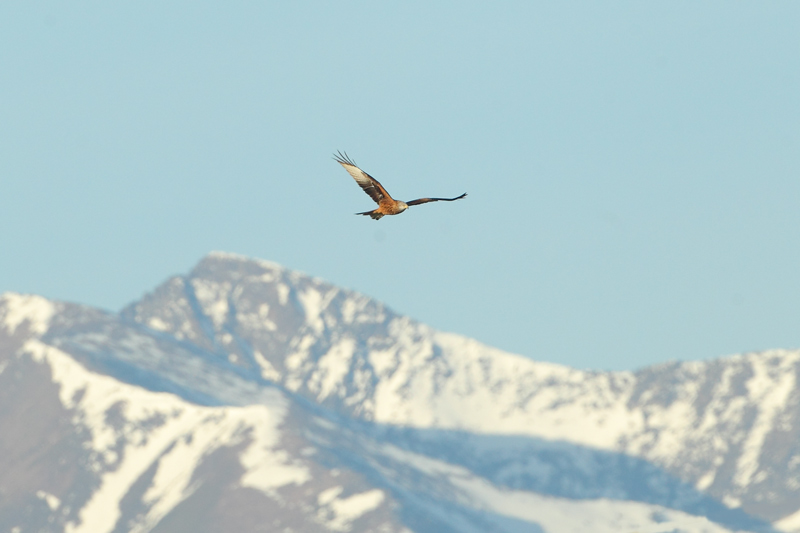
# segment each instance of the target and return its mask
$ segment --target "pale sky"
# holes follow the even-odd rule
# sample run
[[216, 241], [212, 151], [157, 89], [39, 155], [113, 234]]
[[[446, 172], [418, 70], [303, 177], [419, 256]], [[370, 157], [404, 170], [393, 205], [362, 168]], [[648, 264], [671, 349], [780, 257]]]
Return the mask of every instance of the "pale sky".
[[[221, 250], [270, 260], [377, 298], [399, 313], [531, 358], [583, 368], [632, 369], [667, 360], [705, 359], [751, 350], [800, 347], [800, 7], [796, 2], [456, 2], [152, 2], [0, 3], [0, 288], [118, 310], [173, 274], [187, 273], [208, 251]], [[330, 155], [343, 149], [399, 199], [470, 193], [464, 201], [419, 206], [379, 222], [352, 214], [375, 206]]]

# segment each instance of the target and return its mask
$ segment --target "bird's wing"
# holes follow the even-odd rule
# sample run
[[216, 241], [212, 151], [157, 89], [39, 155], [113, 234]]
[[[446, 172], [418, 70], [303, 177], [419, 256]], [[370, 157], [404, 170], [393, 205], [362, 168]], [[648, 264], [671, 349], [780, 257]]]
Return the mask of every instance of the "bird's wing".
[[407, 202], [406, 202], [408, 206], [418, 205], [430, 202], [443, 201], [453, 201], [461, 199], [467, 196], [467, 193], [466, 193], [454, 198], [422, 198]]
[[334, 155], [334, 159], [343, 166], [346, 171], [351, 175], [362, 189], [378, 204], [385, 198], [393, 200], [384, 187], [374, 178], [362, 170], [345, 154], [339, 153]]

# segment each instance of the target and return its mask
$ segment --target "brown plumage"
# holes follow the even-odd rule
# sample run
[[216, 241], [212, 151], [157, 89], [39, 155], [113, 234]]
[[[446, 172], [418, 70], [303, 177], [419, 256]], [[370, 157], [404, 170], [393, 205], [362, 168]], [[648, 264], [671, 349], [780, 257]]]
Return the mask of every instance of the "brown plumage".
[[384, 187], [374, 178], [361, 169], [345, 154], [339, 152], [333, 156], [355, 180], [362, 189], [378, 204], [378, 208], [372, 211], [356, 213], [358, 215], [367, 215], [376, 220], [378, 220], [386, 215], [394, 215], [402, 213], [410, 206], [439, 201], [455, 201], [463, 198], [468, 194], [466, 193], [454, 198], [422, 198], [406, 202], [395, 200], [391, 197]]

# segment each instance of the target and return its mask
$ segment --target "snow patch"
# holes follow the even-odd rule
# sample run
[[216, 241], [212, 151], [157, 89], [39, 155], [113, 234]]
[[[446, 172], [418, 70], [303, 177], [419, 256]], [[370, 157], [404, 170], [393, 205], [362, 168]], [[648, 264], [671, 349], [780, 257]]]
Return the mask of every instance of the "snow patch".
[[298, 298], [303, 306], [306, 314], [306, 320], [310, 323], [317, 320], [322, 310], [323, 295], [318, 291], [313, 289], [307, 289], [299, 294]]
[[293, 371], [300, 369], [303, 364], [308, 359], [310, 347], [318, 340], [312, 335], [306, 335], [301, 339], [300, 339], [296, 346], [295, 351], [287, 356], [285, 362], [285, 366], [288, 370]]
[[53, 495], [42, 490], [37, 490], [36, 495], [39, 499], [44, 500], [47, 504], [51, 511], [56, 511], [60, 507], [61, 503], [60, 499], [54, 495]]
[[383, 319], [383, 315], [372, 316], [364, 312], [370, 301], [367, 297], [359, 294], [355, 294], [351, 293], [349, 297], [343, 301], [340, 307], [341, 317], [345, 324], [362, 323], [373, 323]]
[[280, 305], [285, 306], [288, 301], [288, 297], [290, 293], [290, 289], [287, 285], [283, 283], [276, 284], [276, 289]]
[[800, 510], [799, 510], [777, 521], [772, 524], [777, 530], [789, 533], [796, 533], [800, 532]]
[[386, 377], [389, 373], [389, 371], [395, 368], [397, 363], [396, 353], [392, 348], [388, 350], [371, 350], [368, 355], [368, 360], [377, 375], [381, 377]]
[[345, 300], [342, 304], [340, 308], [340, 312], [343, 320], [345, 324], [352, 324], [357, 311], [358, 311], [360, 306], [356, 303], [354, 299], [350, 298]]
[[351, 529], [351, 523], [365, 514], [374, 510], [382, 503], [385, 498], [384, 491], [377, 489], [370, 490], [341, 499], [337, 498], [342, 491], [342, 486], [337, 486], [326, 490], [318, 495], [318, 504], [323, 507], [318, 510], [317, 517], [328, 528], [335, 531], [347, 531]]
[[723, 503], [730, 508], [735, 509], [741, 507], [742, 503], [740, 499], [731, 495], [725, 495], [722, 499]]
[[269, 319], [269, 314], [270, 308], [268, 304], [262, 303], [258, 309], [258, 315], [266, 329], [273, 331], [277, 331], [277, 326], [274, 322]]
[[324, 355], [319, 359], [316, 370], [309, 379], [308, 389], [317, 393], [317, 398], [320, 402], [331, 395], [337, 388], [346, 386], [343, 379], [349, 373], [356, 346], [355, 340], [351, 338], [344, 338], [336, 344]]
[[9, 334], [13, 335], [16, 330], [22, 323], [27, 322], [29, 330], [36, 335], [42, 335], [48, 330], [51, 320], [56, 311], [56, 305], [43, 297], [32, 295], [25, 295], [14, 293], [4, 293], [0, 299], [0, 312], [5, 311], [0, 317], [0, 324], [4, 325]]
[[236, 316], [236, 320], [242, 325], [251, 330], [258, 331], [258, 330], [277, 331], [279, 326], [269, 318], [270, 306], [265, 303], [260, 305], [257, 311], [248, 313], [239, 311]]
[[271, 411], [261, 406], [249, 406], [240, 409], [245, 413], [250, 427], [249, 431], [253, 438], [251, 445], [240, 456], [241, 465], [248, 471], [241, 477], [241, 486], [258, 489], [267, 494], [275, 496], [274, 489], [290, 484], [301, 485], [312, 479], [310, 471], [301, 461], [292, 461], [287, 452], [283, 450], [273, 449], [278, 444], [279, 432], [278, 427], [282, 422], [283, 416], [278, 417]]
[[304, 309], [306, 316], [306, 323], [318, 334], [322, 332], [324, 328], [324, 324], [321, 316], [324, 311], [338, 292], [336, 289], [330, 290], [324, 294], [314, 288], [309, 288], [299, 293], [298, 298]]
[[260, 351], [254, 350], [253, 354], [255, 359], [261, 370], [261, 377], [264, 379], [279, 382], [281, 377], [280, 373], [275, 368], [263, 355]]
[[153, 317], [148, 320], [147, 325], [151, 328], [158, 331], [168, 331], [170, 328], [169, 324], [168, 324], [158, 317]]
[[203, 279], [196, 278], [191, 280], [191, 283], [198, 301], [205, 315], [209, 317], [216, 328], [219, 329], [227, 320], [229, 309], [227, 297], [232, 285], [228, 282], [218, 283]]
[[335, 499], [343, 490], [343, 486], [335, 486], [325, 490], [318, 495], [318, 505], [326, 505]]
[[716, 476], [716, 471], [710, 471], [705, 474], [699, 479], [695, 485], [696, 488], [701, 491], [704, 491], [713, 484], [713, 482]]

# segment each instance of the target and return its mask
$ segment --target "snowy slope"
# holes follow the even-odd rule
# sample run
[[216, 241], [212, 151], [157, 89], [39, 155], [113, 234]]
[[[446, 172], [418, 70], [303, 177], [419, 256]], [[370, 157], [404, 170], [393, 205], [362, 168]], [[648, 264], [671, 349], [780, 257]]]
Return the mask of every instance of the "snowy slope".
[[470, 339], [437, 331], [395, 313], [369, 298], [284, 269], [275, 264], [217, 252], [207, 257], [188, 276], [175, 278], [124, 311], [125, 319], [187, 338], [240, 365], [244, 370], [274, 381], [340, 413], [380, 423], [426, 428], [446, 428], [480, 433], [528, 435], [553, 440], [560, 440], [644, 458], [726, 503], [774, 522], [800, 510], [800, 444], [797, 378], [800, 351], [775, 351], [743, 355], [705, 362], [673, 363], [634, 372], [588, 372], [531, 360], [496, 350]]
[[[117, 315], [81, 306], [14, 294], [0, 296], [0, 371], [2, 451], [0, 469], [0, 513], [0, 530], [95, 531], [276, 531], [569, 531], [766, 531], [765, 525], [740, 510], [774, 521], [786, 531], [800, 529], [796, 450], [797, 352], [752, 354], [703, 363], [670, 364], [633, 373], [586, 372], [525, 359], [456, 335], [442, 333], [398, 315], [374, 300], [266, 262], [216, 252], [206, 258], [187, 276], [173, 278]], [[33, 429], [23, 413], [42, 409], [42, 422]], [[50, 443], [40, 454], [34, 444], [45, 435]]]
[[[2, 457], [36, 459], [1, 463], [3, 502], [0, 506], [0, 528], [11, 531], [258, 531], [576, 531], [591, 522], [594, 531], [619, 531], [622, 526], [642, 530], [731, 531], [705, 518], [659, 506], [609, 499], [594, 499], [587, 502], [544, 496], [532, 491], [508, 489], [455, 464], [404, 449], [414, 436], [392, 434], [393, 429], [347, 422], [301, 402], [272, 385], [250, 386], [236, 371], [199, 352], [178, 352], [183, 363], [160, 361], [176, 357], [164, 339], [152, 338], [118, 324], [113, 329], [111, 316], [94, 310], [17, 295], [5, 295], [0, 303], [0, 337], [4, 342], [0, 388], [4, 392], [2, 424], [4, 436]], [[130, 364], [135, 360], [144, 372], [134, 377], [150, 381], [151, 368], [173, 377], [180, 394], [200, 396], [187, 381], [190, 368], [203, 377], [196, 384], [214, 404], [224, 397], [241, 406], [209, 406], [188, 402], [176, 394], [152, 391], [85, 368], [106, 366], [109, 361], [89, 353], [93, 347]], [[37, 417], [51, 421], [31, 436], [31, 423], [15, 412], [15, 406], [36, 405]], [[74, 349], [82, 342], [84, 350], [72, 355], [54, 346], [56, 332], [59, 342]], [[50, 444], [44, 452], [35, 445], [44, 438]], [[227, 388], [244, 389], [237, 394]]]
[[[5, 483], [2, 491], [18, 504], [0, 506], [0, 523], [5, 531], [55, 531], [100, 533], [110, 531], [410, 531], [578, 531], [617, 532], [622, 528], [640, 531], [690, 531], [720, 533], [731, 531], [704, 518], [654, 505], [599, 499], [583, 502], [500, 488], [466, 469], [399, 448], [304, 411], [274, 388], [260, 404], [243, 407], [207, 407], [185, 402], [175, 395], [152, 392], [88, 370], [63, 352], [36, 339], [26, 341], [12, 359], [5, 359], [7, 367], [19, 375], [27, 365], [48, 378], [38, 383], [55, 399], [77, 438], [80, 474], [72, 479], [42, 479], [24, 490]], [[4, 481], [8, 481], [9, 465], [3, 465]], [[5, 429], [15, 429], [3, 419]]]

